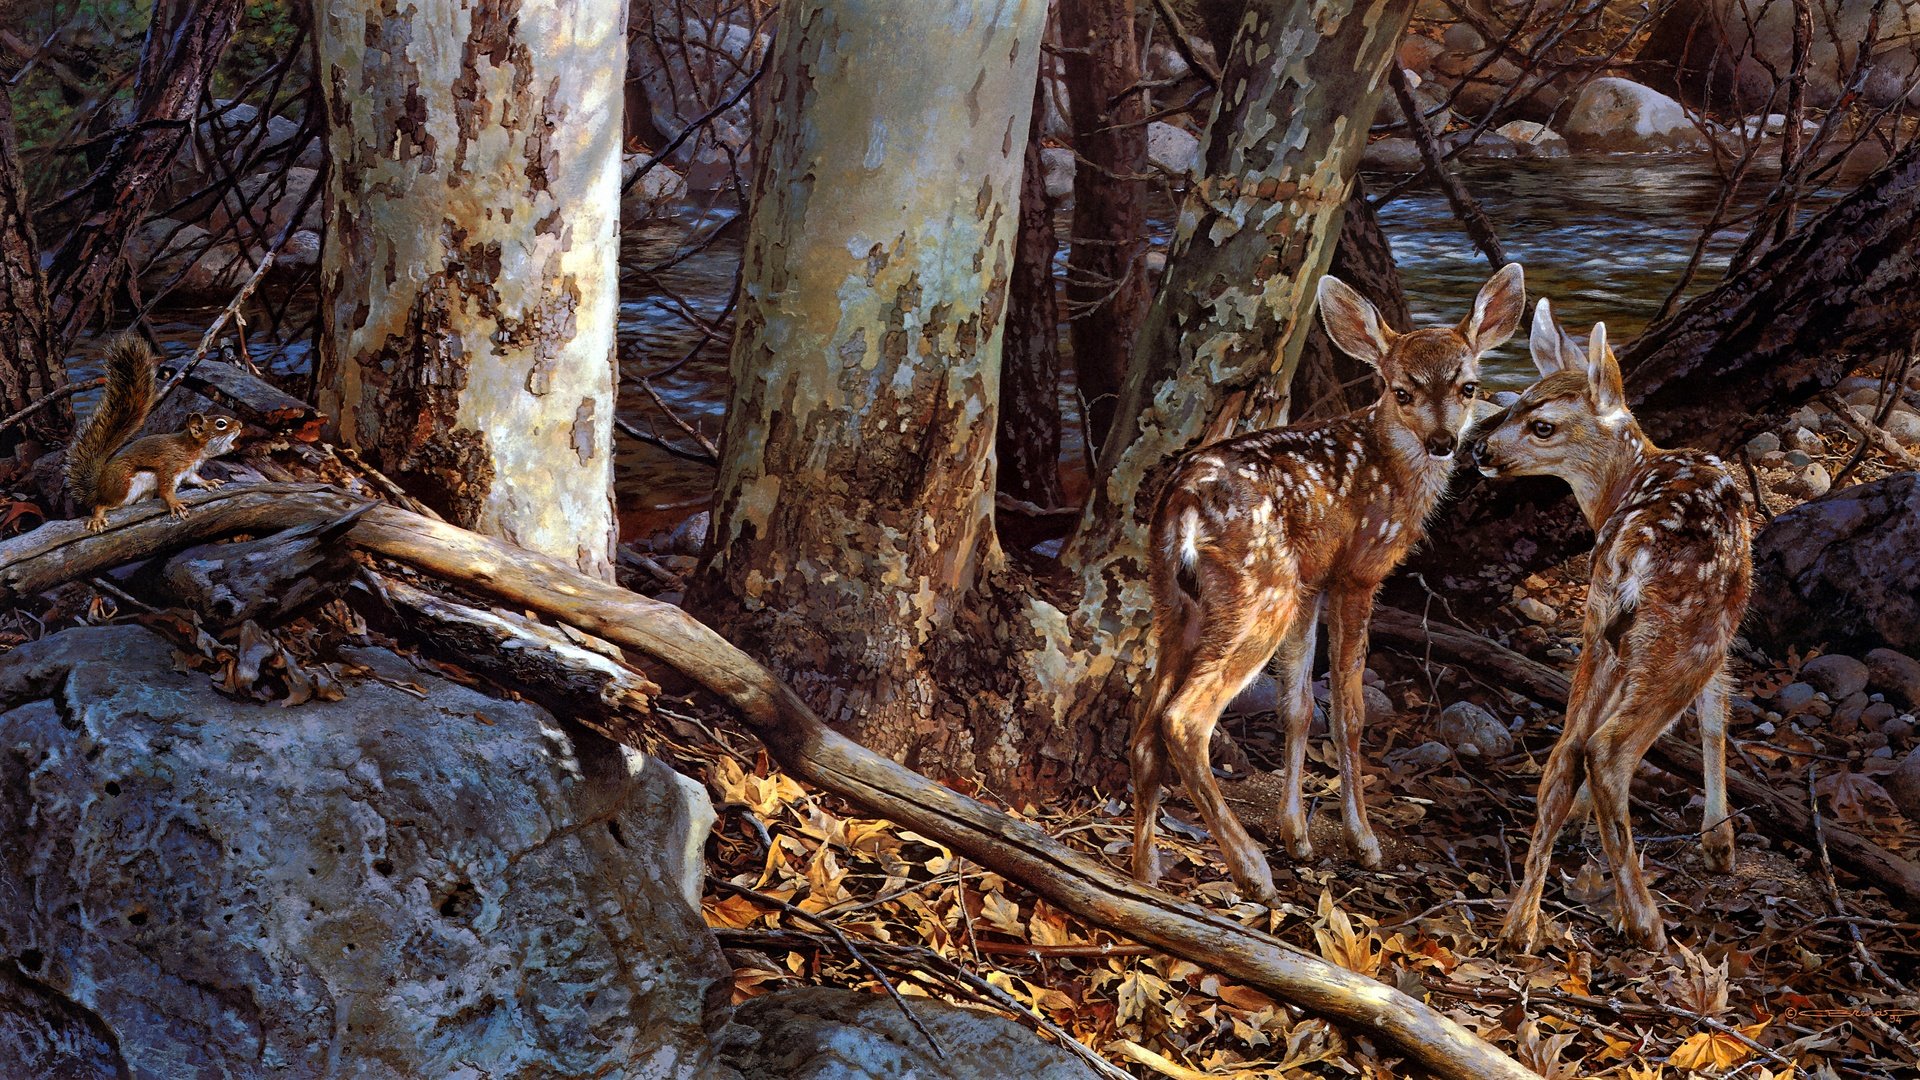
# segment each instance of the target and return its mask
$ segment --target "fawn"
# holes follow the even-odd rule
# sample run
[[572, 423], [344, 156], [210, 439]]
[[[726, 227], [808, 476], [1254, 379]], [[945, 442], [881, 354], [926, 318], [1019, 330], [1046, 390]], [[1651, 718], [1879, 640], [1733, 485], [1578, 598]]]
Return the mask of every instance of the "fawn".
[[1629, 822], [1629, 782], [1643, 755], [1691, 702], [1698, 712], [1705, 764], [1703, 845], [1707, 866], [1724, 873], [1734, 864], [1734, 830], [1726, 807], [1724, 734], [1727, 703], [1722, 679], [1726, 654], [1744, 614], [1750, 586], [1750, 526], [1745, 492], [1716, 457], [1696, 450], [1660, 450], [1649, 441], [1626, 408], [1622, 376], [1602, 323], [1594, 325], [1585, 352], [1556, 325], [1547, 301], [1540, 301], [1531, 327], [1530, 352], [1542, 376], [1508, 408], [1481, 421], [1469, 436], [1469, 454], [1484, 476], [1555, 474], [1567, 480], [1596, 535], [1581, 652], [1563, 728], [1539, 783], [1536, 822], [1522, 880], [1501, 932], [1509, 946], [1530, 952], [1541, 940], [1539, 907], [1556, 837], [1574, 807], [1582, 781], [1591, 797], [1626, 930], [1652, 950], [1665, 947], [1664, 926], [1638, 862]]
[[1287, 741], [1282, 836], [1293, 858], [1312, 856], [1300, 789], [1312, 712], [1310, 681], [1317, 624], [1325, 608], [1330, 630], [1331, 728], [1339, 750], [1344, 827], [1351, 852], [1365, 866], [1378, 867], [1382, 852], [1367, 823], [1360, 756], [1368, 620], [1377, 588], [1422, 535], [1424, 521], [1447, 486], [1461, 438], [1473, 420], [1480, 357], [1516, 333], [1524, 304], [1523, 269], [1512, 263], [1491, 277], [1461, 324], [1396, 333], [1384, 324], [1372, 304], [1331, 275], [1320, 278], [1317, 292], [1320, 314], [1335, 345], [1378, 370], [1385, 387], [1377, 403], [1333, 420], [1236, 436], [1192, 451], [1173, 466], [1153, 516], [1150, 557], [1154, 670], [1129, 743], [1135, 797], [1134, 876], [1147, 885], [1158, 880], [1152, 842], [1170, 759], [1216, 839], [1241, 890], [1262, 901], [1275, 895], [1267, 859], [1223, 800], [1208, 763], [1210, 736], [1224, 707], [1278, 650]]

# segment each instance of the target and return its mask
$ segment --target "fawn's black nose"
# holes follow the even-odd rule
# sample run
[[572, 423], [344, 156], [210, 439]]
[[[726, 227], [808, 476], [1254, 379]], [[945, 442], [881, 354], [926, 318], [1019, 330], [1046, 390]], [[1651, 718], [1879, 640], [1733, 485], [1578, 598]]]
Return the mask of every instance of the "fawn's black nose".
[[1429, 435], [1425, 441], [1426, 450], [1434, 457], [1444, 458], [1452, 455], [1456, 447], [1457, 441], [1455, 436], [1450, 432], [1445, 431]]

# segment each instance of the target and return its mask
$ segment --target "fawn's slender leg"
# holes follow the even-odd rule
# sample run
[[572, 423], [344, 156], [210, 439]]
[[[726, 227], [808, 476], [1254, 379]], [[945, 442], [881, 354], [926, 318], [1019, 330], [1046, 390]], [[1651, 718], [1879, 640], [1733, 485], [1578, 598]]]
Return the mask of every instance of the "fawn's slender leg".
[[1383, 860], [1381, 849], [1370, 828], [1364, 802], [1364, 777], [1361, 750], [1365, 716], [1362, 682], [1368, 646], [1368, 626], [1375, 589], [1374, 585], [1337, 591], [1330, 599], [1329, 626], [1331, 709], [1331, 731], [1338, 748], [1342, 791], [1343, 819], [1348, 844], [1355, 861], [1368, 868], [1378, 868]]
[[1590, 793], [1591, 783], [1581, 783], [1587, 740], [1608, 700], [1617, 694], [1622, 677], [1618, 659], [1611, 649], [1596, 644], [1584, 650], [1574, 676], [1561, 736], [1552, 749], [1538, 786], [1536, 820], [1520, 883], [1512, 900], [1500, 935], [1510, 947], [1528, 953], [1538, 945], [1540, 934], [1540, 903], [1550, 868], [1554, 842], [1576, 805], [1578, 793]]
[[1302, 794], [1305, 761], [1313, 714], [1311, 674], [1323, 597], [1316, 596], [1310, 604], [1304, 604], [1278, 649], [1274, 663], [1279, 679], [1279, 702], [1286, 733], [1286, 758], [1283, 776], [1284, 795], [1279, 820], [1283, 840], [1291, 857], [1297, 860], [1311, 859], [1312, 852]]
[[1631, 831], [1629, 788], [1634, 771], [1655, 740], [1673, 723], [1701, 688], [1697, 680], [1676, 686], [1673, 679], [1647, 678], [1631, 675], [1617, 710], [1594, 730], [1586, 745], [1586, 763], [1603, 847], [1613, 867], [1616, 897], [1628, 934], [1652, 951], [1665, 948], [1663, 920], [1641, 870]]
[[1129, 755], [1134, 796], [1134, 842], [1132, 856], [1132, 872], [1136, 880], [1147, 885], [1158, 884], [1158, 867], [1154, 850], [1157, 816], [1169, 775], [1166, 747], [1161, 729], [1161, 720], [1172, 685], [1179, 680], [1181, 673], [1156, 672], [1149, 702], [1136, 718], [1129, 744]]
[[1726, 760], [1725, 734], [1727, 711], [1727, 695], [1722, 677], [1716, 673], [1701, 692], [1695, 703], [1700, 725], [1704, 767], [1703, 781], [1705, 800], [1702, 841], [1705, 863], [1710, 869], [1724, 873], [1732, 870], [1735, 856], [1735, 830], [1727, 805], [1725, 776]]

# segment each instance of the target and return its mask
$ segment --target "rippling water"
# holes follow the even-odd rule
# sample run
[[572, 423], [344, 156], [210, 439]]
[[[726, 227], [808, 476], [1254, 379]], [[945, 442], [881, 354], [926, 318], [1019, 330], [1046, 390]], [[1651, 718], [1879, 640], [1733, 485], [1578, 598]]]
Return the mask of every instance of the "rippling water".
[[[1722, 183], [1710, 165], [1695, 160], [1615, 159], [1485, 163], [1461, 168], [1462, 180], [1481, 202], [1511, 256], [1526, 264], [1529, 297], [1550, 296], [1564, 323], [1580, 330], [1602, 318], [1617, 342], [1644, 328], [1685, 268], [1698, 234], [1721, 195]], [[636, 380], [646, 375], [677, 414], [717, 440], [724, 418], [728, 381], [725, 336], [709, 341], [682, 364], [703, 334], [682, 312], [711, 324], [721, 318], [741, 250], [736, 228], [696, 249], [697, 243], [728, 220], [718, 213], [643, 224], [623, 237], [623, 288], [619, 332], [623, 360], [622, 417], [684, 447], [689, 442], [647, 401]], [[1418, 322], [1454, 321], [1463, 315], [1492, 268], [1467, 240], [1438, 191], [1416, 187], [1392, 201], [1380, 212]], [[617, 474], [623, 512], [642, 533], [710, 495], [712, 470], [622, 437]], [[1518, 387], [1531, 379], [1523, 335], [1490, 358], [1486, 381], [1494, 388]], [[213, 311], [173, 311], [161, 328], [170, 350], [188, 351]], [[1693, 292], [1716, 281], [1741, 234], [1725, 232], [1709, 243]], [[303, 345], [257, 357], [279, 372], [304, 371], [309, 358]], [[1732, 201], [1733, 214], [1756, 205], [1766, 192], [1766, 180], [1753, 180]], [[1170, 213], [1154, 214], [1155, 243], [1163, 243]], [[1070, 434], [1067, 458], [1079, 460], [1078, 439]], [[653, 278], [633, 271], [671, 262]], [[1384, 190], [1393, 178], [1375, 178], [1373, 190]], [[1072, 415], [1070, 386], [1062, 403]], [[296, 311], [294, 326], [308, 317]]]

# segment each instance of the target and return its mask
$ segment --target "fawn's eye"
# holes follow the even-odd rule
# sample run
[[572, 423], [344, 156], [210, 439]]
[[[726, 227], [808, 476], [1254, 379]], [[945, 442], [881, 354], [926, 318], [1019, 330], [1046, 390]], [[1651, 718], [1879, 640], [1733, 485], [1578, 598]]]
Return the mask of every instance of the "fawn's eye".
[[1546, 439], [1554, 433], [1555, 427], [1552, 423], [1542, 420], [1536, 420], [1531, 425], [1531, 431], [1534, 436], [1541, 439]]
[[1479, 388], [1477, 383], [1470, 382], [1465, 384], [1461, 388], [1461, 392], [1462, 396], [1468, 399], [1472, 399], [1476, 397]]
[[1396, 400], [1399, 405], [1404, 406], [1409, 405], [1412, 400], [1412, 396], [1407, 390], [1397, 387], [1392, 390]]

